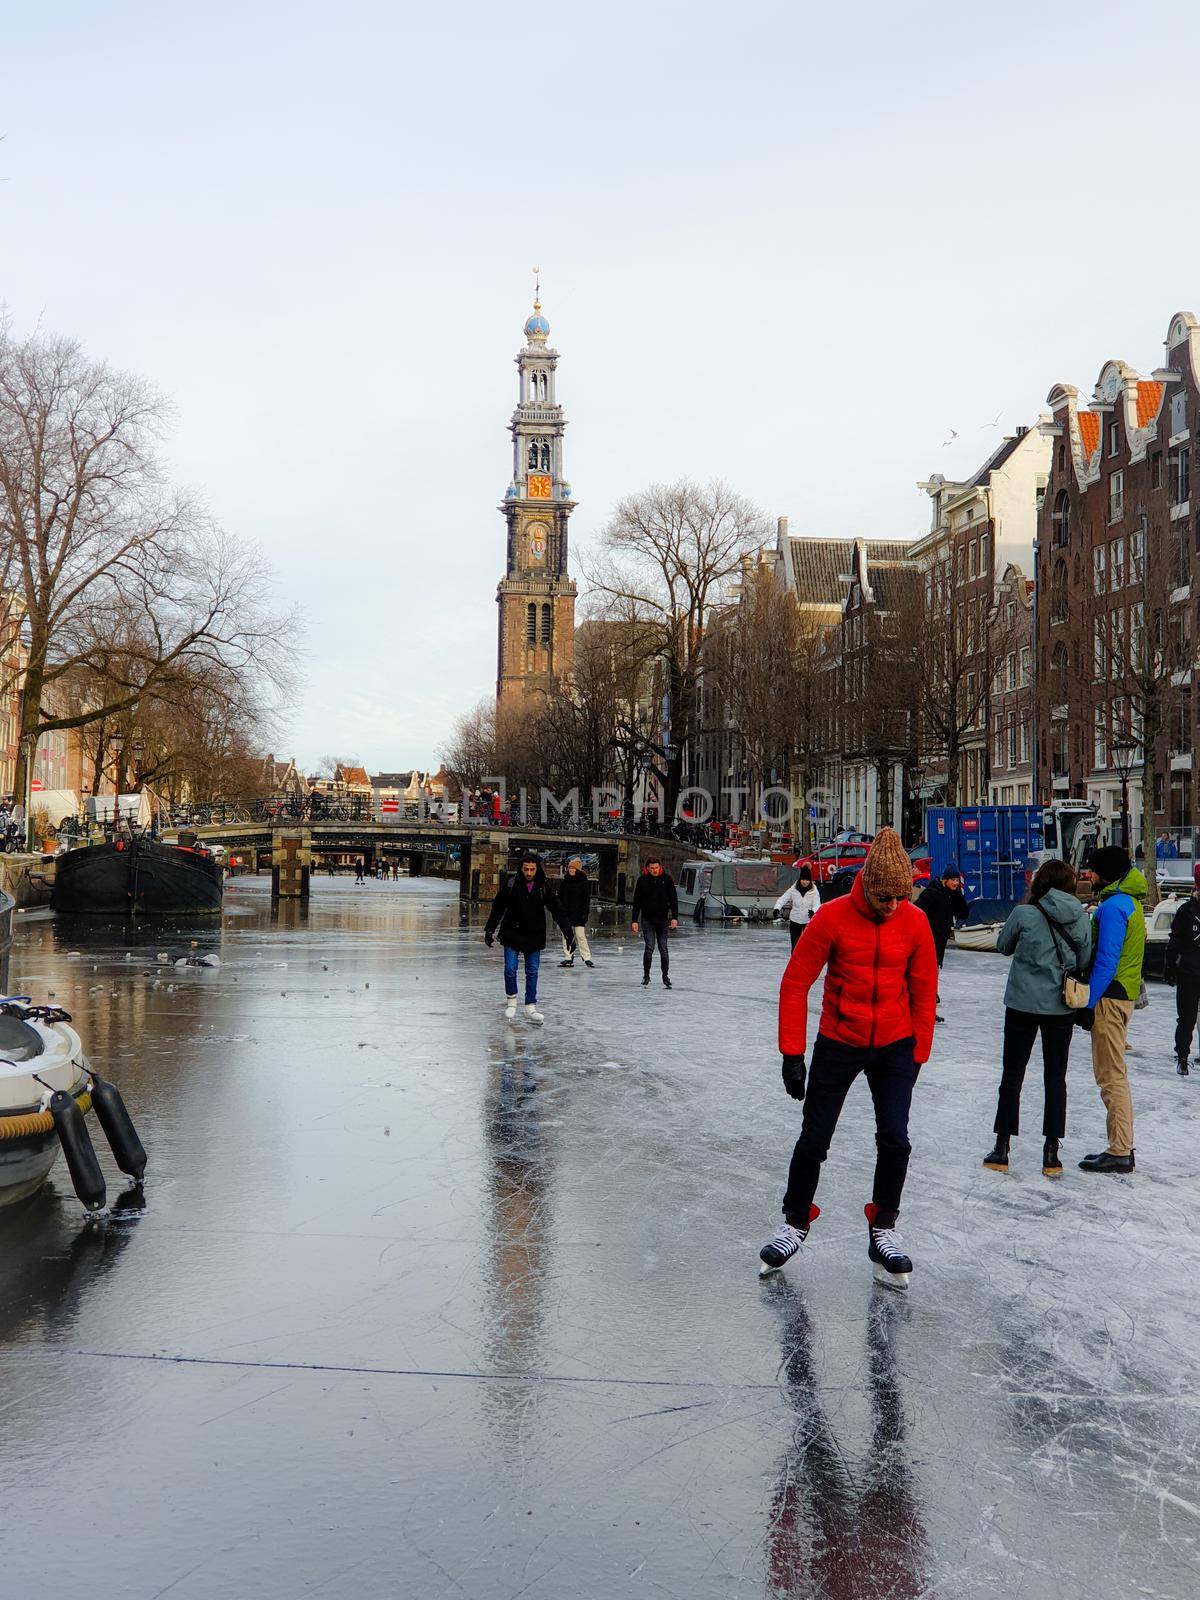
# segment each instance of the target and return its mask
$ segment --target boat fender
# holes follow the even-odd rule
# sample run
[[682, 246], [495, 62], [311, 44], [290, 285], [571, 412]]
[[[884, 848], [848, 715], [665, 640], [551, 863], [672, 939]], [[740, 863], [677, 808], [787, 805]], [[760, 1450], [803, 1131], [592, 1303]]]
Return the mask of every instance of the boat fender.
[[105, 1207], [106, 1185], [82, 1113], [71, 1095], [60, 1089], [51, 1094], [48, 1108], [54, 1121], [76, 1194], [86, 1210], [93, 1213]]
[[141, 1183], [147, 1163], [147, 1155], [130, 1117], [122, 1097], [115, 1085], [93, 1073], [90, 1088], [93, 1108], [120, 1170]]

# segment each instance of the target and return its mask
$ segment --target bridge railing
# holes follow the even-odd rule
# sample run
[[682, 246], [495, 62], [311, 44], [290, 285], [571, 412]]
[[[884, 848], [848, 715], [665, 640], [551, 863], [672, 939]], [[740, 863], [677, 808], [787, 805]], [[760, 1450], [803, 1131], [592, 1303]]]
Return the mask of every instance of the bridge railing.
[[376, 815], [373, 797], [364, 795], [333, 796], [313, 795], [292, 797], [258, 797], [243, 799], [221, 799], [175, 807], [163, 820], [168, 827], [188, 827], [264, 823], [274, 826], [317, 821], [370, 822], [382, 819]]

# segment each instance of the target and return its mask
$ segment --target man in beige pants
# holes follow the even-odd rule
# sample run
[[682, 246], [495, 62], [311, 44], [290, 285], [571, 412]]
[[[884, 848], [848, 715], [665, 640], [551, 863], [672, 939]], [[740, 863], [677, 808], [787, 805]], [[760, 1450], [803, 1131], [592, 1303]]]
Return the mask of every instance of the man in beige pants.
[[1131, 1173], [1135, 1168], [1133, 1114], [1125, 1054], [1128, 1026], [1141, 983], [1145, 943], [1145, 918], [1142, 904], [1148, 888], [1142, 872], [1132, 866], [1127, 851], [1115, 845], [1094, 850], [1089, 867], [1100, 901], [1095, 918], [1095, 951], [1091, 967], [1089, 1003], [1095, 1012], [1091, 1038], [1093, 1070], [1107, 1114], [1108, 1149], [1089, 1155], [1079, 1163], [1081, 1171], [1102, 1173]]
[[[585, 872], [580, 858], [574, 857], [568, 862], [566, 871], [559, 885], [559, 896], [566, 917], [573, 929], [576, 947], [586, 966], [591, 969], [594, 965], [586, 932], [586, 926], [590, 910], [591, 884]], [[574, 966], [574, 950], [569, 948], [565, 937], [563, 942], [564, 958], [560, 963], [560, 967], [569, 968]]]

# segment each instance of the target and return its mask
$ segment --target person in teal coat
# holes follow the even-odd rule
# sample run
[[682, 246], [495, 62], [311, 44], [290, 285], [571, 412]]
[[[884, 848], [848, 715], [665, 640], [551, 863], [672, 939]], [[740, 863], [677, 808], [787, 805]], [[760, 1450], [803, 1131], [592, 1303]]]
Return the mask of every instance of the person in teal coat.
[[1060, 1141], [1065, 1137], [1067, 1067], [1076, 1016], [1062, 999], [1064, 977], [1085, 971], [1091, 955], [1091, 928], [1087, 913], [1075, 894], [1076, 874], [1069, 864], [1056, 860], [1043, 863], [1032, 880], [1027, 901], [1014, 908], [997, 938], [997, 950], [1013, 958], [1005, 992], [1003, 1063], [995, 1125], [996, 1143], [982, 1163], [989, 1169], [1008, 1172], [1011, 1139], [1019, 1134], [1019, 1111], [1022, 1083], [1036, 1037], [1041, 1034], [1045, 1098], [1043, 1122], [1043, 1174], [1061, 1177]]

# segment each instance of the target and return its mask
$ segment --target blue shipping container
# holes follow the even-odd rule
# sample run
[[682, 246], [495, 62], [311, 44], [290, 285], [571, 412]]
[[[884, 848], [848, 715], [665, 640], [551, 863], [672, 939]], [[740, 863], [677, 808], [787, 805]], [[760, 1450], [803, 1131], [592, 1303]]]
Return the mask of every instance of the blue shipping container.
[[936, 879], [950, 863], [958, 866], [964, 877], [964, 893], [968, 902], [982, 901], [1011, 906], [1025, 897], [1024, 867], [1026, 856], [1043, 848], [1043, 807], [1012, 805], [1006, 806], [934, 807], [927, 811], [928, 841], [932, 865], [931, 874]]

